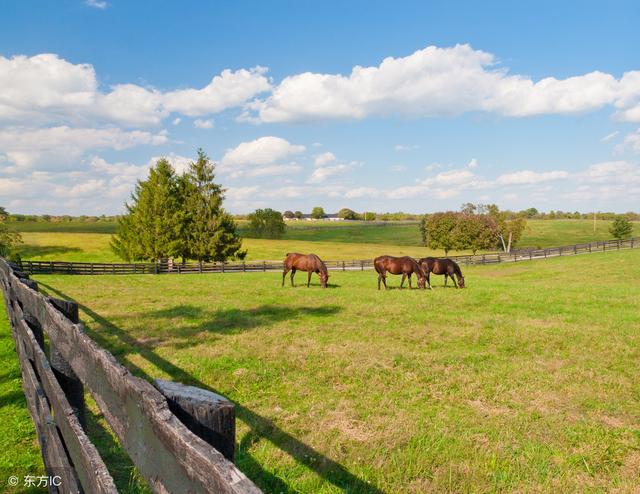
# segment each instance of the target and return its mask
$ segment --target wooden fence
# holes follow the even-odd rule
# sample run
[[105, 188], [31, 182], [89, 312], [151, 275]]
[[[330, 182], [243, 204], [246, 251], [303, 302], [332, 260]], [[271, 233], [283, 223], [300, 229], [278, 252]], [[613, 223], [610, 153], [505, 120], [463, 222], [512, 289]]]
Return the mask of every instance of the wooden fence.
[[[87, 275], [122, 274], [179, 274], [283, 271], [283, 261], [220, 262], [208, 263], [187, 262], [183, 263], [99, 263], [22, 260], [21, 269], [28, 274], [64, 274]], [[627, 249], [640, 247], [640, 238], [619, 240], [611, 240], [542, 249], [521, 249], [508, 253], [491, 253], [475, 255], [449, 256], [449, 258], [466, 265], [478, 265], [520, 261], [595, 252], [601, 251]], [[365, 260], [325, 260], [328, 269], [345, 271], [373, 269], [373, 259]]]
[[15, 266], [0, 258], [0, 281], [22, 372], [22, 381], [29, 411], [34, 421], [47, 475], [58, 478], [58, 486], [50, 485], [50, 492], [71, 493], [116, 493], [117, 489], [108, 468], [84, 430], [84, 392], [90, 392], [113, 431], [141, 474], [155, 492], [172, 493], [258, 493], [262, 492], [232, 463], [235, 444], [235, 411], [232, 403], [220, 396], [206, 390], [160, 380], [152, 384], [134, 376], [107, 351], [96, 344], [78, 322], [78, 307], [75, 303], [44, 296], [38, 292], [38, 285]]

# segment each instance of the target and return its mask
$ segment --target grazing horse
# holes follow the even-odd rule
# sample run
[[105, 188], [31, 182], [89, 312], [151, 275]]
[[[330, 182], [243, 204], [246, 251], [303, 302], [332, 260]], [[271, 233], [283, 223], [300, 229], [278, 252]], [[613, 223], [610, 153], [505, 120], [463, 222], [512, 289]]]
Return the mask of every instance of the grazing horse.
[[[459, 265], [451, 259], [441, 259], [430, 257], [422, 258], [418, 261], [421, 267], [426, 274], [427, 283], [430, 285], [430, 274], [433, 273], [437, 275], [445, 275], [445, 287], [447, 284], [448, 278], [451, 278], [456, 288], [465, 288], [465, 282]], [[454, 274], [457, 278], [457, 285], [454, 276]]]
[[378, 274], [378, 290], [380, 290], [380, 284], [382, 280], [386, 290], [388, 288], [386, 284], [386, 276], [387, 272], [395, 275], [402, 274], [401, 289], [406, 276], [408, 277], [410, 289], [411, 287], [411, 275], [415, 273], [418, 279], [418, 288], [425, 288], [426, 277], [423, 271], [416, 261], [410, 257], [406, 257], [381, 256], [374, 259], [374, 265], [375, 269]]
[[284, 286], [285, 278], [286, 274], [291, 270], [291, 286], [294, 286], [294, 276], [297, 270], [308, 272], [308, 280], [307, 287], [309, 287], [312, 274], [314, 272], [319, 275], [322, 288], [327, 288], [327, 284], [329, 276], [328, 271], [325, 264], [317, 255], [313, 254], [308, 255], [296, 253], [287, 253], [284, 262], [284, 268], [282, 280], [282, 286]]

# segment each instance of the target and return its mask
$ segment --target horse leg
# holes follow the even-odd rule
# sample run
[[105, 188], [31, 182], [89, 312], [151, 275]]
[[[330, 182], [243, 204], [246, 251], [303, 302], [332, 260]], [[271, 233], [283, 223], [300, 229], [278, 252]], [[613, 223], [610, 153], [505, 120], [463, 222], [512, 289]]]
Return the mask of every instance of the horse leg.
[[296, 269], [294, 268], [292, 268], [290, 277], [291, 283], [292, 288], [294, 285], [294, 276], [296, 272]]
[[430, 271], [427, 271], [426, 278], [426, 282], [429, 289], [432, 289], [430, 282]]
[[312, 271], [309, 271], [308, 274], [308, 280], [307, 287], [311, 286], [310, 285], [310, 282], [312, 274]]
[[403, 272], [400, 286], [400, 288], [403, 288], [403, 285], [405, 280], [406, 274], [404, 273]]
[[409, 288], [412, 289], [412, 283], [411, 281], [412, 273], [410, 273], [407, 275], [408, 279]]
[[458, 287], [458, 283], [457, 285], [456, 280], [453, 274], [449, 276], [451, 277], [451, 278], [455, 288], [457, 289]]
[[282, 287], [284, 287], [286, 274], [288, 273], [289, 269], [286, 267], [285, 267], [283, 272], [282, 279]]
[[445, 279], [444, 285], [446, 288], [448, 279], [448, 275], [446, 272], [444, 275]]
[[378, 273], [378, 290], [380, 290], [381, 280], [382, 278], [382, 274], [380, 273]]

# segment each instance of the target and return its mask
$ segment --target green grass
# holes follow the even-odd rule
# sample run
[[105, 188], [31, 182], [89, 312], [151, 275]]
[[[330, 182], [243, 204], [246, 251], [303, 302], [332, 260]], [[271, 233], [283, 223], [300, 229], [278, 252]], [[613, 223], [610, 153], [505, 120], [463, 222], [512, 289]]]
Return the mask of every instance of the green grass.
[[21, 222], [5, 222], [8, 227], [21, 232], [50, 232], [73, 233], [104, 233], [111, 234], [116, 232], [116, 222], [112, 221], [86, 222], [77, 221], [65, 222], [44, 222], [25, 221]]
[[[4, 305], [4, 300], [0, 295], [0, 437], [0, 449], [2, 453], [0, 457], [0, 492], [25, 492], [22, 482], [26, 475], [43, 475], [44, 471], [34, 426], [28, 411], [21, 383], [21, 372]], [[20, 485], [13, 489], [7, 485], [8, 476], [17, 476], [20, 480]], [[42, 492], [42, 489], [31, 489], [26, 492]]]
[[[316, 278], [312, 287], [281, 288], [279, 273], [176, 276], [37, 277], [44, 290], [79, 301], [89, 334], [138, 375], [148, 378], [162, 377], [215, 390], [237, 402], [238, 466], [267, 492], [611, 492], [633, 492], [640, 483], [640, 299], [637, 288], [640, 277], [640, 250], [614, 252], [465, 269], [467, 290], [444, 289], [438, 276], [433, 291], [401, 290], [377, 291], [374, 272], [331, 272], [330, 289], [320, 289]], [[389, 285], [398, 286], [398, 276]]]

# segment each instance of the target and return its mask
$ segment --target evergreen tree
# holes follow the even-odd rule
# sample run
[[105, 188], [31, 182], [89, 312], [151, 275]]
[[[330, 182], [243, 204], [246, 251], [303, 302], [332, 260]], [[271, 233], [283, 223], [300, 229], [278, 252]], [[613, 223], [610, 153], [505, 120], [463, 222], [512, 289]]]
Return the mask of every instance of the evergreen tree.
[[615, 238], [620, 239], [627, 238], [631, 236], [633, 230], [633, 226], [626, 215], [621, 215], [616, 217], [611, 226], [609, 231]]
[[214, 182], [215, 176], [215, 167], [203, 150], [199, 148], [197, 161], [191, 163], [188, 171], [181, 181], [179, 188], [184, 198], [183, 210], [181, 214], [181, 240], [180, 245], [181, 255], [201, 262], [218, 261], [224, 261], [234, 257], [243, 259], [247, 252], [241, 250], [242, 240], [236, 232], [236, 225], [232, 217], [222, 208], [223, 196], [224, 191], [220, 185]]
[[159, 160], [149, 173], [147, 181], [138, 181], [132, 196], [132, 204], [126, 204], [127, 214], [119, 218], [117, 232], [112, 241], [111, 245], [114, 252], [127, 261], [136, 260], [156, 261], [180, 254], [180, 234], [182, 202], [174, 169], [165, 158]]

